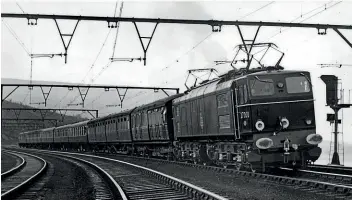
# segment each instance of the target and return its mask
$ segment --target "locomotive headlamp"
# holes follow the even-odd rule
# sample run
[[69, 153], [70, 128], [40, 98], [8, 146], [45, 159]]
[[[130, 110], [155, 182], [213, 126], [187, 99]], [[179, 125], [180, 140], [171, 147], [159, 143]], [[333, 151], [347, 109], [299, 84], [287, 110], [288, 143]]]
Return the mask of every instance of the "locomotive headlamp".
[[283, 88], [284, 84], [282, 82], [278, 82], [280, 83], [277, 83], [277, 87], [279, 88]]
[[272, 144], [274, 144], [272, 139], [268, 138], [261, 138], [256, 141], [256, 146], [260, 149], [268, 149], [274, 145]]
[[281, 120], [281, 124], [284, 130], [285, 129], [289, 126], [289, 120], [286, 118], [284, 116]]
[[323, 139], [321, 135], [317, 134], [311, 134], [307, 136], [306, 139], [306, 140], [309, 144], [316, 145], [322, 142]]
[[298, 148], [298, 145], [296, 144], [292, 144], [292, 148], [295, 150], [299, 149]]
[[307, 125], [311, 125], [312, 124], [312, 120], [310, 119], [306, 119], [305, 121]]
[[255, 126], [258, 131], [262, 131], [263, 130], [265, 126], [264, 122], [260, 119], [258, 119], [255, 125]]
[[245, 119], [243, 122], [243, 126], [247, 126], [247, 121]]

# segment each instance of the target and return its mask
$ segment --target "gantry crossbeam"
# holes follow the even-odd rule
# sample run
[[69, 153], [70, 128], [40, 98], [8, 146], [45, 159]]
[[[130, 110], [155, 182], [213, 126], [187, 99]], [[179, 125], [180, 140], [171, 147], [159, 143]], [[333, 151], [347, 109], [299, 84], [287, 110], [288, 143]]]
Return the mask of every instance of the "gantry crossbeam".
[[[237, 26], [238, 29], [246, 49], [245, 49], [248, 54], [247, 59], [248, 63], [250, 60], [250, 53], [253, 46], [250, 45], [248, 49], [240, 28], [240, 26], [251, 26], [258, 27], [254, 39], [251, 39], [248, 44], [253, 45], [258, 34], [260, 27], [280, 27], [303, 28], [316, 28], [319, 35], [326, 35], [328, 29], [333, 29], [352, 49], [352, 43], [339, 31], [344, 29], [347, 30], [352, 30], [352, 25], [321, 24], [301, 23], [257, 21], [247, 21], [215, 20], [204, 20], [182, 19], [151, 18], [118, 17], [92, 16], [70, 15], [57, 15], [35, 14], [2, 13], [0, 17], [7, 18], [20, 18], [27, 19], [29, 25], [37, 25], [38, 19], [49, 19], [54, 20], [57, 25], [57, 20], [75, 20], [77, 22], [72, 34], [61, 34], [59, 26], [57, 26], [62, 40], [64, 36], [70, 36], [70, 42], [77, 27], [78, 22], [83, 21], [100, 21], [107, 22], [109, 28], [117, 28], [117, 22], [130, 22], [134, 24], [142, 47], [143, 49], [144, 57], [139, 59], [137, 58], [129, 58], [125, 59], [117, 58], [109, 58], [113, 61], [132, 61], [137, 60], [144, 61], [144, 65], [146, 65], [146, 57], [148, 48], [153, 37], [158, 24], [177, 24], [200, 25], [210, 25], [212, 28], [212, 32], [221, 32], [221, 26]], [[149, 36], [141, 36], [140, 32], [136, 23], [151, 23], [155, 24], [152, 34]], [[65, 63], [67, 60], [67, 52], [69, 44], [67, 46], [63, 41], [65, 53], [61, 54], [65, 56]], [[143, 42], [143, 38], [148, 40], [146, 47]]]
[[[176, 91], [177, 95], [179, 92], [179, 88], [163, 87], [152, 87], [130, 86], [125, 86], [103, 85], [87, 85], [83, 84], [77, 85], [71, 84], [73, 85], [67, 84], [1, 84], [1, 96], [2, 102], [8, 98], [12, 93], [20, 87], [29, 87], [27, 88], [32, 89], [35, 87], [40, 87], [44, 98], [44, 104], [46, 107], [46, 102], [49, 96], [50, 92], [53, 87], [56, 88], [68, 88], [69, 90], [73, 90], [73, 88], [77, 88], [81, 97], [82, 101], [82, 105], [84, 106], [84, 102], [88, 93], [89, 89], [93, 88], [98, 89], [105, 89], [103, 90], [108, 91], [111, 89], [116, 89], [121, 102], [121, 106], [122, 108], [122, 103], [126, 95], [128, 89], [137, 89], [152, 90], [156, 91], [160, 90], [164, 92], [168, 97], [170, 95], [164, 90], [169, 90]], [[15, 87], [9, 94], [4, 97], [3, 92], [4, 87]], [[48, 92], [44, 92], [43, 88], [50, 88]], [[84, 92], [83, 89], [87, 89]]]
[[181, 24], [193, 24], [217, 26], [229, 25], [244, 26], [261, 26], [284, 27], [294, 27], [309, 28], [328, 29], [332, 28], [341, 29], [352, 29], [352, 25], [340, 25], [320, 24], [298, 23], [274, 22], [250, 21], [239, 21], [217, 20], [202, 20], [180, 19], [174, 19], [152, 18], [145, 18], [123, 17], [114, 17], [92, 16], [70, 15], [56, 15], [34, 14], [26, 14], [6, 13], [2, 13], [0, 17], [9, 18], [14, 18], [37, 19], [53, 19], [70, 20], [95, 21], [118, 22], [133, 22], [156, 23]]

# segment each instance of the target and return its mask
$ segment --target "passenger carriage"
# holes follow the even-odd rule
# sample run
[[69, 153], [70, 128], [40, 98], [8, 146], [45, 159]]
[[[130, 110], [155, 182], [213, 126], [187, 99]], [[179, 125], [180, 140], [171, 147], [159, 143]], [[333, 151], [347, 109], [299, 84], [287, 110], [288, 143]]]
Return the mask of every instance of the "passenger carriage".
[[87, 134], [88, 130], [87, 125], [88, 121], [83, 121], [70, 125], [72, 126], [66, 126], [66, 127], [68, 130], [68, 139], [70, 147], [71, 148], [76, 149], [81, 151], [86, 150], [87, 150], [88, 146], [88, 138]]
[[92, 148], [98, 150], [107, 148], [112, 151], [123, 151], [127, 150], [126, 142], [130, 144], [127, 146], [131, 146], [131, 141], [132, 143], [130, 128], [130, 116], [131, 110], [126, 111], [119, 113], [110, 115], [97, 119], [91, 120], [88, 124], [88, 142]]
[[132, 111], [131, 116], [131, 127], [133, 142], [136, 151], [140, 154], [153, 154], [161, 156], [168, 156], [173, 150], [172, 142], [174, 141], [173, 129], [172, 116], [173, 118], [172, 107], [172, 100], [182, 95], [181, 93], [176, 95], [170, 96], [153, 102], [136, 108]]

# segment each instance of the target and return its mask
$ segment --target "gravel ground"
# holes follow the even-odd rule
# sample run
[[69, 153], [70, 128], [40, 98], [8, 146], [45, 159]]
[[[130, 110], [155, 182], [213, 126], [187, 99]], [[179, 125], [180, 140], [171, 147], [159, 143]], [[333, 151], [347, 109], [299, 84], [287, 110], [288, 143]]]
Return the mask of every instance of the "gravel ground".
[[10, 154], [5, 153], [1, 153], [1, 173], [3, 173], [7, 171], [20, 164], [21, 160], [17, 157], [14, 156]]
[[198, 169], [191, 167], [162, 163], [155, 161], [148, 161], [141, 159], [136, 159], [113, 155], [105, 157], [115, 158], [150, 168], [178, 178], [191, 183], [228, 198], [243, 200], [281, 200], [279, 199], [288, 200], [306, 199], [313, 200], [330, 200], [333, 198], [312, 192], [297, 190], [287, 186], [268, 182], [264, 180], [256, 178], [247, 177], [239, 175], [230, 174]]
[[70, 162], [60, 159], [54, 158], [50, 156], [42, 156], [47, 160], [54, 169], [54, 171], [52, 175], [48, 181], [43, 187], [41, 191], [37, 194], [43, 199], [59, 200], [66, 199], [72, 199], [70, 200], [79, 199], [93, 199], [93, 188], [90, 179], [84, 170], [76, 165]]
[[34, 154], [46, 160], [48, 164], [48, 167], [44, 175], [38, 179], [32, 186], [17, 198], [20, 199], [39, 199], [62, 200], [75, 200], [82, 199], [86, 200], [95, 199], [94, 188], [93, 189], [91, 178], [82, 167], [80, 167], [69, 161], [52, 156], [51, 155], [39, 154], [33, 152], [29, 152], [21, 149], [17, 149], [18, 151], [22, 151]]

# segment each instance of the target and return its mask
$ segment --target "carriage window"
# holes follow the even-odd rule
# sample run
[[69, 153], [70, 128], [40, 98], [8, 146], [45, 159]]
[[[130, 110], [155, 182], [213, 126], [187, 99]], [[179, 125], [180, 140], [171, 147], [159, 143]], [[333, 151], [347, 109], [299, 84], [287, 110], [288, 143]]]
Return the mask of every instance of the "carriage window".
[[182, 122], [186, 123], [187, 119], [186, 118], [186, 107], [182, 107], [181, 110], [182, 119], [181, 117]]
[[200, 124], [200, 126], [203, 131], [204, 124], [203, 119], [203, 114], [201, 111], [199, 114], [200, 118], [200, 122], [199, 120]]
[[243, 104], [244, 102], [243, 89], [243, 85], [240, 85], [238, 89], [238, 95], [237, 93], [238, 97], [238, 104]]
[[247, 85], [244, 85], [243, 89], [243, 93], [244, 103], [247, 103], [248, 99], [248, 94]]
[[222, 94], [217, 96], [217, 100], [218, 108], [223, 107], [229, 106], [228, 105], [228, 103], [226, 94]]
[[147, 126], [148, 122], [147, 113], [146, 112], [142, 115], [144, 115], [144, 126]]
[[179, 116], [180, 112], [180, 108], [179, 107], [181, 106], [176, 106], [176, 116]]
[[288, 77], [284, 80], [286, 80], [286, 84], [287, 92], [290, 93], [303, 93], [310, 92], [310, 88], [308, 80], [303, 76], [299, 77]]
[[272, 79], [267, 79], [257, 78], [259, 79], [250, 80], [251, 90], [251, 94], [254, 96], [266, 96], [273, 95], [274, 93], [274, 83]]
[[224, 116], [219, 116], [219, 125], [220, 129], [229, 128], [230, 128], [230, 116], [228, 115], [222, 115]]

